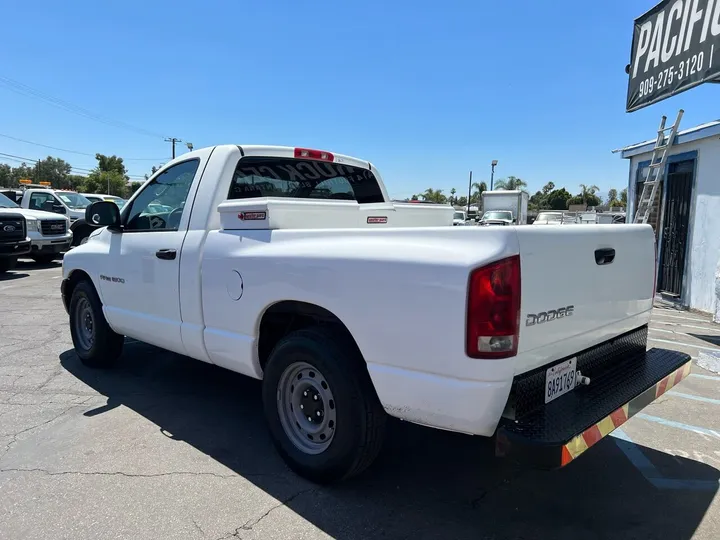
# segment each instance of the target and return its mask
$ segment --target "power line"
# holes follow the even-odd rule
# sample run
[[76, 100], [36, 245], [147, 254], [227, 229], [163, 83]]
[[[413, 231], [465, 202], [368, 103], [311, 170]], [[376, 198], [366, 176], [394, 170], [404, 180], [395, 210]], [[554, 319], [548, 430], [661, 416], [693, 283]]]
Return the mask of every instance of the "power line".
[[[0, 137], [1, 137], [37, 146], [73, 154], [87, 156], [95, 158], [95, 154], [66, 149], [27, 140], [5, 134], [0, 133]], [[168, 160], [171, 159], [166, 157], [160, 158], [123, 158], [124, 161], [157, 161]]]
[[67, 111], [104, 124], [136, 132], [150, 137], [165, 138], [164, 135], [117, 120], [106, 117], [64, 100], [54, 97], [8, 77], [0, 76], [0, 84], [11, 91], [24, 96], [35, 98]]

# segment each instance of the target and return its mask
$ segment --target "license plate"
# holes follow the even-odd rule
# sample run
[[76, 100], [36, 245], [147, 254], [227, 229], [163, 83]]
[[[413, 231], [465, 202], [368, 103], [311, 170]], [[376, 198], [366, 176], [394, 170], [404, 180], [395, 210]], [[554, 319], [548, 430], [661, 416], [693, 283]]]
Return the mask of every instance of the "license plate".
[[577, 359], [573, 358], [569, 360], [547, 369], [545, 383], [545, 402], [546, 404], [569, 392], [575, 388], [576, 380], [576, 367]]

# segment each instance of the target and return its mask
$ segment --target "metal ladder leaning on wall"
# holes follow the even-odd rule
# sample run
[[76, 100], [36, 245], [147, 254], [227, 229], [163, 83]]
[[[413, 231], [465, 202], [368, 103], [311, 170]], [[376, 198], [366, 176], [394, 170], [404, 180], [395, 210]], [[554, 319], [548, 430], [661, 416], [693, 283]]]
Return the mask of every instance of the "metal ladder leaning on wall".
[[[666, 116], [662, 117], [655, 145], [649, 167], [648, 175], [644, 183], [642, 192], [638, 200], [637, 210], [634, 218], [633, 223], [640, 224], [647, 224], [656, 198], [659, 186], [665, 172], [665, 166], [667, 162], [668, 150], [674, 143], [683, 114], [685, 110], [680, 109], [674, 124], [666, 128]], [[666, 141], [665, 132], [670, 129], [670, 133]]]

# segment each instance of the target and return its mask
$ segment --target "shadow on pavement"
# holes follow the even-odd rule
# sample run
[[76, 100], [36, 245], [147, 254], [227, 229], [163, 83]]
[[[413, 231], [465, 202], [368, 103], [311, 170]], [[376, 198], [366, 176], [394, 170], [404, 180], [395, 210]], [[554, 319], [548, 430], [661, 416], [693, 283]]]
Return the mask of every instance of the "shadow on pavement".
[[[377, 538], [447, 539], [514, 538], [633, 538], [655, 538], [690, 539], [703, 518], [718, 488], [706, 491], [656, 489], [626, 457], [611, 438], [602, 441], [585, 456], [563, 470], [552, 472], [531, 471], [494, 459], [491, 441], [428, 429], [392, 420], [384, 450], [374, 466], [360, 477], [334, 487], [315, 487], [291, 473], [274, 451], [264, 424], [259, 382], [207, 364], [169, 353], [142, 343], [128, 342], [118, 368], [108, 371], [90, 370], [82, 365], [72, 350], [59, 356], [64, 369], [108, 398], [107, 404], [85, 414], [96, 416], [122, 404], [154, 423], [167, 435], [185, 442], [244, 477], [332, 537], [343, 540]], [[673, 458], [678, 467], [667, 474], [679, 474], [691, 465], [696, 479], [717, 481], [719, 471], [694, 461]], [[640, 446], [646, 457], [660, 459], [665, 454]]]
[[720, 347], [720, 336], [716, 335], [708, 335], [693, 333], [687, 333], [696, 338], [704, 341], [712, 345]]
[[31, 259], [20, 259], [17, 264], [16, 268], [24, 270], [38, 270], [56, 268], [61, 268], [62, 264], [62, 257], [49, 263], [45, 264], [38, 263]]
[[29, 276], [29, 274], [15, 271], [10, 271], [6, 273], [0, 273], [0, 282], [5, 281], [10, 281], [19, 279], [24, 278]]

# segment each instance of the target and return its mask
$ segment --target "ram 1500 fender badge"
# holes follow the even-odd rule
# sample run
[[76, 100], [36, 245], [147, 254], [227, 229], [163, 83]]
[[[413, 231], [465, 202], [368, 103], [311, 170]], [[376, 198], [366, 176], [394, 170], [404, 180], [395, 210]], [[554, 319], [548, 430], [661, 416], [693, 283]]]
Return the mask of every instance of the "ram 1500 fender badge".
[[371, 216], [367, 217], [367, 223], [370, 224], [386, 224], [388, 220], [389, 219], [385, 216]]
[[555, 320], [568, 317], [574, 315], [574, 305], [532, 314], [527, 314], [526, 319], [526, 326], [532, 326], [537, 324], [541, 324]]
[[101, 275], [99, 276], [101, 280], [116, 283], [124, 284], [125, 282], [124, 278], [117, 277], [113, 276], [109, 276]]
[[267, 216], [267, 212], [242, 212], [238, 214], [238, 219], [243, 221], [254, 220], [265, 220]]

